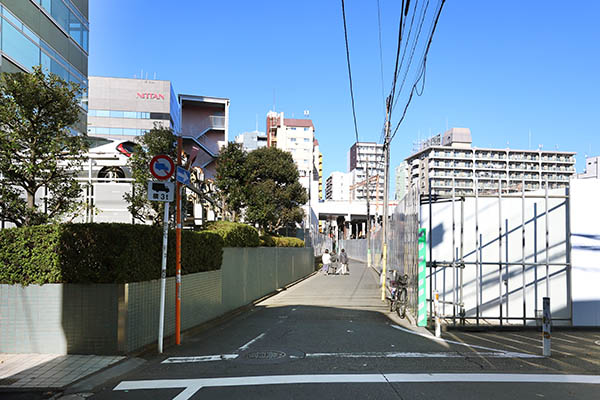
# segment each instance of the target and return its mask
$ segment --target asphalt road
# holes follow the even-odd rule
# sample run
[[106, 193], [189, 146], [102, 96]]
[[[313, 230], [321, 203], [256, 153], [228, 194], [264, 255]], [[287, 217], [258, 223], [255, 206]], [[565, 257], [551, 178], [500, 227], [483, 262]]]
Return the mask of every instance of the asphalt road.
[[333, 276], [315, 275], [257, 305], [254, 309], [215, 328], [193, 337], [184, 337], [182, 346], [168, 348], [165, 354], [150, 357], [142, 367], [96, 388], [93, 399], [154, 399], [311, 399], [518, 399], [600, 399], [600, 331], [556, 332], [553, 337], [553, 357], [541, 358], [541, 338], [538, 332], [444, 332], [442, 340], [436, 340], [427, 330], [414, 327], [390, 313], [380, 298], [377, 274], [362, 264], [350, 262], [350, 276]]

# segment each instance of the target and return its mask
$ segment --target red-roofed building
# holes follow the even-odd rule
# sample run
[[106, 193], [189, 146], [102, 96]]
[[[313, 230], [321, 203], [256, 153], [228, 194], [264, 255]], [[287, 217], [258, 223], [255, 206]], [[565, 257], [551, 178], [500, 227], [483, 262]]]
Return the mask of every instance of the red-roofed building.
[[319, 156], [318, 145], [314, 135], [315, 130], [312, 119], [305, 119], [285, 118], [283, 112], [278, 113], [271, 110], [267, 115], [266, 123], [267, 143], [267, 147], [275, 147], [290, 152], [299, 172], [300, 182], [307, 190], [310, 195], [313, 207], [318, 203], [322, 189], [322, 182], [319, 184], [322, 173], [322, 156]]

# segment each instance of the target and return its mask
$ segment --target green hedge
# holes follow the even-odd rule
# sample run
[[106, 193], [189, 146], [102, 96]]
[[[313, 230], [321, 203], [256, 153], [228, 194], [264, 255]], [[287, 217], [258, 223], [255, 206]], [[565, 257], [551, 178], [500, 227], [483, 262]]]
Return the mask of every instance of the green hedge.
[[225, 247], [258, 247], [260, 243], [258, 232], [255, 228], [246, 224], [226, 221], [216, 221], [208, 223], [203, 227], [204, 231], [217, 233], [223, 238]]
[[293, 237], [280, 237], [274, 236], [264, 235], [260, 237], [260, 246], [267, 247], [305, 247], [303, 240]]
[[276, 243], [273, 237], [269, 235], [263, 235], [259, 237], [260, 244], [258, 244], [262, 247], [276, 247]]
[[[5, 229], [0, 231], [0, 283], [13, 284], [74, 283], [122, 283], [148, 280], [160, 278], [160, 272], [162, 252], [162, 228], [152, 226], [110, 223], [101, 224], [67, 224]], [[182, 236], [182, 274], [221, 269], [223, 240], [218, 234], [210, 232], [195, 232], [183, 231]], [[170, 231], [168, 253], [167, 276], [175, 276], [175, 233]]]

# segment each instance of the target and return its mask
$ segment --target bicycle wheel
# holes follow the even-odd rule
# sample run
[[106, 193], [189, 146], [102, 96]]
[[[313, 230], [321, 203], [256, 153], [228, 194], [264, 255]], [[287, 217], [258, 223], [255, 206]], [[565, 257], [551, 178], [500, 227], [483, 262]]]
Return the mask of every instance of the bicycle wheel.
[[406, 288], [402, 288], [399, 293], [398, 300], [398, 304], [396, 310], [397, 313], [400, 318], [405, 318], [407, 305], [408, 303], [407, 292]]

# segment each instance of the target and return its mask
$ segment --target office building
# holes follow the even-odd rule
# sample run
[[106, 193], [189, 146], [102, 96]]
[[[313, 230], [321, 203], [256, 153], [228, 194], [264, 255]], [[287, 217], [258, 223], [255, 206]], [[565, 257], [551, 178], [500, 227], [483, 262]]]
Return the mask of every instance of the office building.
[[170, 81], [124, 78], [89, 76], [89, 87], [88, 135], [118, 139], [132, 139], [143, 134], [156, 126], [170, 128], [177, 134], [180, 130], [180, 114], [178, 101]]
[[406, 159], [408, 166], [408, 186], [418, 187], [421, 193], [428, 193], [446, 195], [451, 195], [454, 189], [456, 195], [473, 195], [477, 186], [479, 193], [497, 193], [501, 185], [502, 192], [517, 192], [544, 188], [547, 180], [549, 189], [561, 188], [569, 185], [569, 179], [575, 175], [575, 152], [532, 150], [496, 149], [471, 147], [471, 131], [467, 128], [452, 128], [444, 133], [422, 143], [419, 151]]
[[86, 132], [87, 89], [89, 28], [88, 15], [88, 0], [0, 0], [0, 72], [30, 72], [34, 66], [41, 66], [44, 72], [52, 72], [68, 82], [76, 82], [84, 89], [80, 104], [82, 108], [80, 123], [75, 126], [75, 131]]
[[243, 149], [248, 152], [267, 146], [267, 135], [263, 132], [259, 132], [258, 130], [253, 132], [246, 132], [236, 136], [234, 140], [236, 143], [241, 144]]
[[367, 168], [370, 182], [369, 187], [370, 199], [375, 201], [384, 199], [384, 182], [385, 178], [384, 157], [384, 152], [383, 145], [372, 142], [356, 142], [350, 149], [348, 153], [348, 171], [351, 175], [350, 200], [366, 200], [367, 190]]
[[181, 134], [183, 138], [184, 151], [189, 155], [191, 167], [200, 168], [205, 179], [212, 179], [216, 174], [216, 159], [220, 150], [228, 141], [229, 99], [204, 96], [180, 94], [178, 98], [181, 112]]

